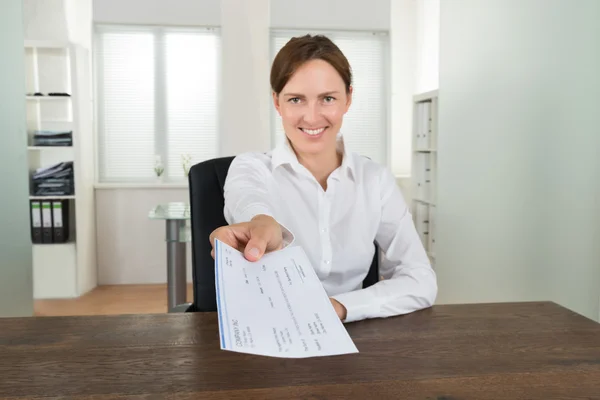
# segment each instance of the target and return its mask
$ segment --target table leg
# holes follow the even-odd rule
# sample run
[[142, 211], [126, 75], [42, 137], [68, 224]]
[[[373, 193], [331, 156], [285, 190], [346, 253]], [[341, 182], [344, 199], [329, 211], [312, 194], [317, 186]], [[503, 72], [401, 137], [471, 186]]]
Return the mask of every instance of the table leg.
[[168, 295], [168, 312], [182, 312], [189, 306], [186, 304], [187, 290], [186, 267], [186, 243], [181, 241], [180, 234], [181, 230], [185, 227], [185, 220], [166, 220], [167, 246], [167, 273]]

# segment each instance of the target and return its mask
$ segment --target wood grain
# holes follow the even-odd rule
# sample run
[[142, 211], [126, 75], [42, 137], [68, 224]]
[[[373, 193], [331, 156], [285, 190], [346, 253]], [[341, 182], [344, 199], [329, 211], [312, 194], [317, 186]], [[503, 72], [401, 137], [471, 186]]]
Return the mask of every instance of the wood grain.
[[150, 399], [157, 398], [189, 399], [338, 398], [475, 399], [583, 399], [600, 398], [600, 325], [552, 303], [519, 303], [513, 304], [459, 305], [439, 306], [409, 315], [381, 320], [370, 320], [349, 324], [347, 328], [359, 350], [359, 354], [297, 360], [260, 357], [219, 350], [216, 314], [176, 314], [0, 319], [0, 399], [42, 398], [107, 399], [114, 398]]

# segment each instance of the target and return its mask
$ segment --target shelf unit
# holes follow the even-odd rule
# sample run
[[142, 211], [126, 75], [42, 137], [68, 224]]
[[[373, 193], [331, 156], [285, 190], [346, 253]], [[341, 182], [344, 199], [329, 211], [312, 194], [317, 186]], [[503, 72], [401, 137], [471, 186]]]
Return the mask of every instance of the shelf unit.
[[412, 191], [413, 195], [411, 210], [417, 231], [432, 263], [435, 267], [436, 257], [436, 219], [437, 209], [436, 200], [437, 172], [438, 112], [438, 91], [434, 90], [413, 96], [412, 172]]
[[[75, 191], [73, 195], [57, 196], [35, 196], [31, 187], [29, 201], [42, 201], [63, 200], [69, 208], [64, 218], [69, 218], [68, 240], [63, 243], [32, 243], [34, 299], [78, 297], [94, 288], [97, 282], [95, 224], [93, 129], [91, 98], [91, 81], [89, 53], [81, 46], [64, 42], [42, 41], [24, 41], [24, 51], [26, 84], [25, 100], [27, 115], [27, 141], [29, 172], [30, 177], [36, 169], [67, 161], [73, 162]], [[73, 146], [33, 146], [33, 135], [36, 130], [72, 131]], [[53, 92], [70, 94], [70, 96], [47, 96]], [[45, 96], [33, 96], [32, 93], [41, 93]]]

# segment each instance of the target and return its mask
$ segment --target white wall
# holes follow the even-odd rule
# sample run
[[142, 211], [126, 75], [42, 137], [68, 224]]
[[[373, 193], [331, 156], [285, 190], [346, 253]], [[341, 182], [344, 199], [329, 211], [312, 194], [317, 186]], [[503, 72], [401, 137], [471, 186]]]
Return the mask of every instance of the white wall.
[[299, 29], [329, 29], [352, 30], [380, 30], [387, 31], [390, 27], [390, 12], [391, 3], [396, 0], [305, 0], [301, 1], [289, 0], [270, 0], [271, 14], [270, 20], [272, 28]]
[[598, 318], [600, 293], [600, 254], [599, 250], [600, 204], [600, 169], [598, 154], [600, 147], [600, 78], [600, 2], [593, 0], [570, 1], [562, 0], [455, 0], [441, 3], [440, 105], [439, 114], [437, 271], [439, 280], [439, 303], [539, 300], [553, 300], [589, 317]]
[[84, 47], [87, 51], [91, 52], [92, 46], [92, 34], [93, 30], [92, 23], [92, 0], [64, 0], [65, 18], [66, 19], [67, 33], [69, 40]]
[[68, 39], [68, 35], [64, 0], [23, 0], [23, 37], [27, 40], [37, 40], [60, 41], [66, 42]]
[[416, 67], [415, 93], [422, 93], [439, 89], [439, 57], [440, 25], [440, 0], [419, 0], [414, 2], [416, 9], [416, 53], [415, 57]]
[[95, 23], [158, 25], [193, 26], [220, 26], [220, 0], [97, 0], [93, 0], [93, 18]]
[[267, 151], [271, 148], [270, 113], [271, 104], [270, 100], [269, 77], [270, 63], [269, 0], [254, 0], [250, 2], [243, 0], [221, 0], [221, 35], [222, 57], [221, 63], [220, 134], [219, 140], [220, 155], [231, 156], [248, 151]]
[[440, 0], [392, 0], [390, 12], [391, 88], [391, 144], [389, 152], [392, 170], [397, 177], [406, 179], [411, 176], [412, 139], [412, 95], [439, 89], [439, 12]]
[[417, 3], [413, 0], [395, 0], [391, 2], [390, 15], [390, 51], [391, 73], [390, 125], [391, 129], [389, 154], [391, 167], [395, 175], [406, 179], [411, 175], [412, 130], [412, 98], [415, 92], [415, 79], [418, 73], [416, 61], [417, 49], [417, 36], [418, 20], [416, 19]]
[[[118, 284], [165, 283], [167, 275], [166, 266], [167, 258], [165, 236], [165, 222], [148, 219], [148, 212], [157, 205], [169, 202], [189, 202], [189, 193], [187, 188], [174, 189], [121, 188], [117, 189], [104, 189], [96, 191], [97, 214], [96, 214], [98, 257], [98, 285]], [[187, 261], [188, 269], [187, 278], [191, 283], [191, 251], [188, 244]]]

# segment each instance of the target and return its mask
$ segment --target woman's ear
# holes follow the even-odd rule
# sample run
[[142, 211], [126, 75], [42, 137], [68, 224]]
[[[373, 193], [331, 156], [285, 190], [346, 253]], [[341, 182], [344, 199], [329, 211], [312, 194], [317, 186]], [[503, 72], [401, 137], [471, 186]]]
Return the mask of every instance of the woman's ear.
[[280, 116], [281, 116], [280, 105], [278, 94], [274, 92], [272, 92], [273, 103], [275, 108]]
[[347, 112], [349, 109], [352, 102], [353, 91], [353, 87], [351, 85], [347, 93], [347, 99], [345, 112]]

